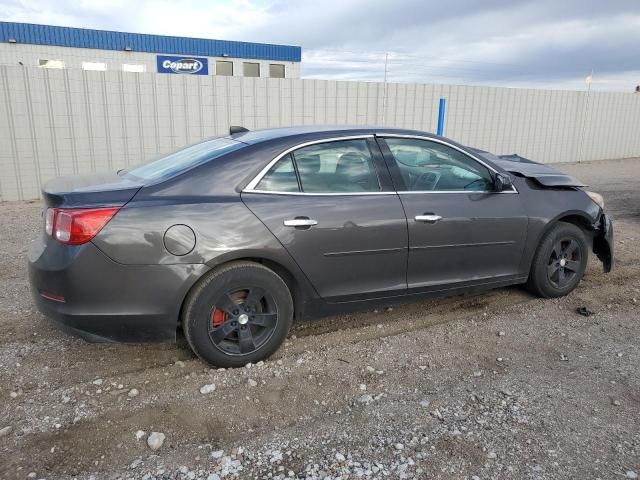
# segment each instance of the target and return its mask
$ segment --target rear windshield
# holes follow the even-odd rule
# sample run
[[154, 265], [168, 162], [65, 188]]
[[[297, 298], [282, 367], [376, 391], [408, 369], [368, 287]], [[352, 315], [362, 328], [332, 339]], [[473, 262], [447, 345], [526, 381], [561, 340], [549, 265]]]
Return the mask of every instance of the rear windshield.
[[189, 146], [141, 165], [130, 170], [124, 171], [122, 174], [126, 176], [131, 176], [149, 182], [153, 182], [169, 178], [233, 151], [246, 146], [245, 144], [228, 138], [215, 138], [193, 145]]

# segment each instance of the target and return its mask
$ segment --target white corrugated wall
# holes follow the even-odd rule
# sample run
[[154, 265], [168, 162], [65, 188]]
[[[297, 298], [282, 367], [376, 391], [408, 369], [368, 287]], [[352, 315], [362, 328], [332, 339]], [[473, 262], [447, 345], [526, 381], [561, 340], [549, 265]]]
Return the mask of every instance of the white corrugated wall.
[[640, 95], [620, 93], [591, 93], [587, 109], [586, 92], [443, 85], [405, 84], [312, 80], [173, 75], [149, 73], [97, 72], [70, 69], [60, 70], [0, 65], [0, 201], [38, 198], [42, 182], [56, 176], [122, 168], [209, 136], [227, 133], [229, 125], [241, 125], [251, 129], [297, 125], [328, 124], [381, 125], [436, 131], [439, 97], [447, 98], [445, 135], [462, 143], [498, 153], [517, 153], [540, 162], [563, 162], [640, 156]]

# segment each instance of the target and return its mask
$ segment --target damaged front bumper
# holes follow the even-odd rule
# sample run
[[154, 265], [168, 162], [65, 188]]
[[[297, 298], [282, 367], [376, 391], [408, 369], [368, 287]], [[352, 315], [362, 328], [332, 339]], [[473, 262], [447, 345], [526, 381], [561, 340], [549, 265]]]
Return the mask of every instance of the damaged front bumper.
[[594, 233], [593, 242], [593, 251], [597, 256], [599, 260], [603, 263], [603, 269], [606, 274], [612, 270], [614, 255], [614, 238], [613, 225], [610, 216], [603, 212], [593, 226]]

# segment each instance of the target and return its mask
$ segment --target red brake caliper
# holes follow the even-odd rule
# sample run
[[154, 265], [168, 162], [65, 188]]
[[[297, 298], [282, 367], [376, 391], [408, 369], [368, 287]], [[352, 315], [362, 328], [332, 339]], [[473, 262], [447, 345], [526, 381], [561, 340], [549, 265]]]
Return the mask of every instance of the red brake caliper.
[[225, 322], [226, 318], [226, 314], [223, 310], [215, 308], [212, 313], [211, 316], [211, 322], [212, 326], [217, 327], [221, 325]]

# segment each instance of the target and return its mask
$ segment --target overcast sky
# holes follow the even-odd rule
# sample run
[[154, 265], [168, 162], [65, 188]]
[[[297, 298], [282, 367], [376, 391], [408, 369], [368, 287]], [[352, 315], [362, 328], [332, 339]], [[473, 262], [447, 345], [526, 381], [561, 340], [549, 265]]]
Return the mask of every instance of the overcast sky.
[[389, 81], [493, 85], [545, 88], [585, 89], [585, 77], [594, 69], [592, 89], [630, 91], [640, 82], [640, 0], [312, 0], [191, 0], [0, 0], [0, 20], [160, 34], [301, 45], [303, 50], [303, 76], [309, 78], [380, 80], [384, 79], [385, 53], [389, 53], [387, 69]]

